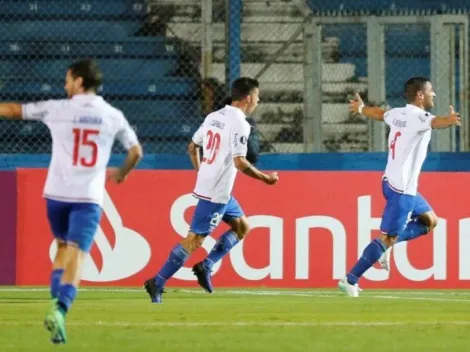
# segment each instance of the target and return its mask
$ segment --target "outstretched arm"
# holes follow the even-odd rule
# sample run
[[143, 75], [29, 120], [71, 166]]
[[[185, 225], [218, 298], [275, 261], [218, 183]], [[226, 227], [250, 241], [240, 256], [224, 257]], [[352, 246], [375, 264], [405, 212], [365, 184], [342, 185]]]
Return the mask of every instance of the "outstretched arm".
[[379, 121], [383, 121], [384, 119], [385, 110], [379, 107], [374, 106], [366, 107], [358, 93], [355, 93], [355, 100], [350, 100], [349, 105], [349, 110], [354, 114], [360, 114], [368, 118]]
[[0, 106], [0, 117], [6, 118], [9, 119], [22, 119], [22, 108], [21, 104], [13, 103], [1, 103]]
[[460, 118], [460, 114], [454, 110], [453, 106], [449, 106], [449, 115], [447, 116], [441, 117], [443, 116], [438, 116], [432, 119], [431, 124], [431, 128], [434, 129], [443, 129], [456, 125], [456, 126], [460, 126], [461, 125]]

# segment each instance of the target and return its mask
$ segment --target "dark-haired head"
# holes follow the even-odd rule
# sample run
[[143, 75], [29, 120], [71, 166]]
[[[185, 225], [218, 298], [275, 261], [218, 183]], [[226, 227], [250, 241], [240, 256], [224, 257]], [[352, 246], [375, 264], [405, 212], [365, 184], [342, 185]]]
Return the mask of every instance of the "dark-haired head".
[[66, 77], [65, 88], [68, 96], [71, 97], [77, 94], [88, 93], [95, 93], [102, 82], [102, 74], [96, 62], [90, 59], [78, 61], [70, 65], [67, 71]]
[[259, 101], [259, 82], [255, 79], [247, 77], [241, 77], [234, 81], [232, 85], [231, 93], [232, 105], [238, 107], [248, 115], [252, 113], [255, 109]]
[[434, 107], [434, 102], [433, 100], [436, 95], [434, 91], [431, 83], [429, 79], [425, 77], [412, 77], [406, 82], [405, 87], [405, 96], [408, 103], [415, 105], [425, 110], [428, 110]]

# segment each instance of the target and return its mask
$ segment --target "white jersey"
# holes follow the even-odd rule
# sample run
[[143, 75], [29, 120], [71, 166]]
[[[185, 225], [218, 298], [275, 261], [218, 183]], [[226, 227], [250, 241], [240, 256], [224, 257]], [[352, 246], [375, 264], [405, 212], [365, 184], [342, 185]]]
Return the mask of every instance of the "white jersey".
[[65, 202], [81, 202], [102, 204], [104, 193], [106, 174], [106, 169], [111, 153], [111, 149], [116, 137], [127, 150], [138, 143], [138, 139], [122, 112], [108, 104], [102, 97], [91, 94], [74, 95], [71, 99], [42, 101], [35, 103], [29, 103], [22, 105], [22, 115], [24, 120], [40, 120], [50, 129], [52, 140], [52, 155], [44, 190], [44, 197]]
[[246, 156], [247, 152], [247, 143], [250, 132], [250, 126], [246, 119], [245, 114], [238, 108], [227, 105], [223, 108], [208, 115], [203, 123], [195, 133], [192, 139], [195, 144], [203, 147], [203, 156], [200, 168], [198, 172], [195, 188], [193, 193], [197, 198], [208, 200], [214, 203], [218, 203], [227, 204], [230, 198], [237, 172], [237, 170], [234, 165], [233, 158], [239, 156]]
[[418, 186], [418, 179], [424, 161], [426, 157], [429, 144], [431, 137], [431, 121], [435, 116], [414, 105], [408, 104], [403, 108], [395, 108], [385, 113], [384, 120], [390, 127], [390, 132], [388, 140], [389, 149], [387, 167], [386, 165], [385, 176], [388, 180], [390, 186], [398, 192], [411, 195], [416, 195]]

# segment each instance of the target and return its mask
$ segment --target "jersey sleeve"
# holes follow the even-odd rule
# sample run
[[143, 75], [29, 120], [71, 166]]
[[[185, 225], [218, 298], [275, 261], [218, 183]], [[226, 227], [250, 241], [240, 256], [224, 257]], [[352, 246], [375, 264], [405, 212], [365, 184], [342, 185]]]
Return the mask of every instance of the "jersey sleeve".
[[423, 113], [417, 116], [416, 123], [416, 127], [418, 131], [422, 131], [423, 132], [432, 130], [431, 122], [435, 117], [435, 116], [427, 112], [423, 112]]
[[391, 115], [392, 117], [392, 110], [390, 110], [385, 112], [383, 118], [385, 123], [390, 126], [390, 124], [392, 120]]
[[22, 116], [24, 120], [35, 120], [44, 121], [52, 116], [62, 102], [59, 100], [48, 100], [46, 101], [42, 101], [30, 103], [22, 104]]
[[138, 138], [134, 130], [130, 125], [126, 118], [122, 115], [122, 122], [121, 127], [118, 132], [117, 131], [116, 137], [126, 150], [128, 150], [132, 147], [139, 144]]
[[248, 147], [248, 139], [250, 132], [250, 125], [245, 121], [235, 124], [231, 134], [231, 148], [233, 157], [242, 156], [246, 156]]
[[194, 143], [199, 146], [202, 146], [203, 142], [204, 132], [204, 124], [203, 122], [194, 134], [192, 138], [193, 143]]

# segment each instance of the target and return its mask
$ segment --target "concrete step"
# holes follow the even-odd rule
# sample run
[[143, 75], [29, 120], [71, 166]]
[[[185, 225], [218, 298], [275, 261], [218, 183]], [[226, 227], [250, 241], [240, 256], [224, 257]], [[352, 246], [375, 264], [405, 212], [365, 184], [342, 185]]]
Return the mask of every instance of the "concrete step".
[[[357, 139], [363, 142], [368, 142], [368, 124], [364, 123], [324, 123], [322, 126], [323, 140], [331, 139], [335, 140], [341, 138], [345, 135], [351, 136], [351, 138]], [[267, 123], [257, 123], [257, 127], [266, 140], [271, 141], [275, 141], [280, 132], [284, 129], [288, 130], [293, 128], [293, 123], [277, 123], [273, 124]], [[292, 135], [298, 133], [292, 131]]]
[[[266, 62], [270, 61], [273, 55], [277, 53], [284, 44], [281, 42], [278, 43], [272, 42], [270, 43], [242, 43], [242, 52], [241, 54], [243, 62]], [[275, 62], [280, 63], [303, 63], [304, 57], [304, 47], [303, 42], [292, 42], [281, 54], [277, 56]], [[338, 43], [331, 41], [322, 43], [322, 58], [324, 63], [334, 63], [338, 61], [339, 55], [339, 48]], [[226, 51], [225, 43], [215, 43], [213, 46], [213, 61], [219, 63], [225, 62], [226, 56]], [[200, 46], [194, 43], [193, 46], [195, 51], [200, 50]]]
[[[263, 123], [292, 123], [296, 118], [303, 120], [304, 112], [304, 108], [303, 103], [271, 103], [273, 102], [265, 103], [261, 102], [253, 114], [253, 118], [258, 122]], [[322, 103], [322, 121], [326, 123], [342, 123], [350, 120], [350, 115], [347, 106], [347, 103]]]
[[[299, 27], [301, 23], [242, 23], [242, 27], [241, 38], [243, 42], [287, 42], [293, 34]], [[200, 23], [180, 22], [173, 22], [168, 23], [168, 27], [166, 35], [171, 38], [176, 37], [190, 42], [199, 41], [200, 43], [202, 30]], [[221, 22], [214, 22], [212, 28], [212, 38], [214, 43], [225, 41], [225, 23]], [[295, 40], [302, 41], [304, 36], [300, 33]]]
[[[304, 79], [303, 65], [296, 63], [275, 63], [269, 67], [267, 71], [261, 76], [260, 80], [263, 84], [268, 83], [282, 83], [297, 84], [299, 83], [303, 85]], [[322, 82], [336, 82], [341, 83], [353, 79], [355, 75], [355, 68], [354, 64], [344, 63], [325, 64], [322, 67]], [[264, 68], [265, 64], [263, 63], [241, 63], [241, 76], [249, 76], [254, 77]], [[225, 64], [214, 63], [212, 67], [212, 76], [221, 82], [225, 82]]]

